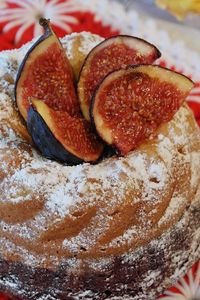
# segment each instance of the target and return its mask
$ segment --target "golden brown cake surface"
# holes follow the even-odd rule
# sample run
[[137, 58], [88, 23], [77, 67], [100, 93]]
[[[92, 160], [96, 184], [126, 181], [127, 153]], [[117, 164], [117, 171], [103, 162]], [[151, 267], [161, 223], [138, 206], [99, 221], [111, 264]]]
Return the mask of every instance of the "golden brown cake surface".
[[[133, 253], [141, 250], [154, 240], [159, 239], [166, 234], [181, 220], [192, 203], [199, 201], [200, 177], [199, 167], [200, 163], [200, 133], [192, 113], [185, 103], [170, 122], [162, 125], [155, 136], [146, 141], [137, 149], [125, 157], [115, 157], [108, 158], [95, 165], [85, 163], [81, 165], [70, 167], [45, 159], [32, 146], [26, 128], [15, 107], [13, 93], [13, 83], [17, 68], [26, 51], [28, 46], [18, 50], [0, 53], [1, 78], [0, 85], [0, 157], [1, 161], [0, 172], [0, 254], [4, 260], [22, 263], [31, 267], [37, 267], [54, 270], [66, 260], [70, 261], [69, 272], [82, 272], [90, 259], [95, 260], [89, 264], [92, 269], [99, 271], [112, 263], [114, 257], [122, 255], [126, 261], [132, 257]], [[70, 36], [63, 39], [63, 44], [66, 50], [77, 75], [84, 57], [93, 46], [102, 40], [100, 37], [84, 33]], [[169, 245], [169, 240], [162, 239], [161, 247], [165, 248], [165, 242]]]

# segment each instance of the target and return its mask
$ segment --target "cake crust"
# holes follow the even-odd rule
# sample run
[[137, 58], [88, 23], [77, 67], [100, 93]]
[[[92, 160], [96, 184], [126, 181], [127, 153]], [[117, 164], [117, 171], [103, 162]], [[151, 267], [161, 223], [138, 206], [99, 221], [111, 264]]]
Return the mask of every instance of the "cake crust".
[[68, 271], [71, 267], [72, 262], [67, 260], [54, 271], [46, 269], [39, 269], [30, 267], [18, 262], [11, 262], [1, 259], [0, 264], [1, 275], [0, 284], [0, 289], [8, 294], [14, 295], [26, 299], [36, 299], [40, 300], [47, 299], [60, 299], [64, 300], [83, 299], [106, 299], [155, 300], [158, 295], [166, 288], [172, 284], [174, 284], [179, 276], [183, 276], [192, 265], [194, 261], [198, 259], [200, 255], [200, 235], [199, 230], [200, 208], [200, 190], [198, 190], [193, 204], [187, 210], [184, 215], [177, 224], [158, 239], [132, 253], [131, 252], [120, 256], [113, 257], [112, 263], [107, 263], [97, 259], [85, 260], [81, 262], [82, 268], [69, 273]]
[[[0, 187], [1, 196], [0, 205], [0, 289], [24, 299], [115, 299], [152, 300], [167, 287], [174, 283], [200, 256], [200, 175], [198, 171], [200, 160], [200, 140], [199, 129], [191, 112], [185, 103], [170, 122], [162, 125], [156, 134], [125, 158], [112, 157], [104, 160], [96, 165], [84, 164], [72, 167], [63, 166], [42, 157], [31, 145], [29, 135], [14, 103], [13, 84], [19, 64], [30, 45], [26, 45], [19, 50], [8, 51], [0, 53], [1, 74], [0, 89], [0, 116], [1, 124], [0, 155], [2, 163], [0, 169], [1, 182]], [[86, 33], [66, 36], [62, 41], [76, 74], [81, 67], [84, 58], [92, 47], [101, 41], [100, 37]]]

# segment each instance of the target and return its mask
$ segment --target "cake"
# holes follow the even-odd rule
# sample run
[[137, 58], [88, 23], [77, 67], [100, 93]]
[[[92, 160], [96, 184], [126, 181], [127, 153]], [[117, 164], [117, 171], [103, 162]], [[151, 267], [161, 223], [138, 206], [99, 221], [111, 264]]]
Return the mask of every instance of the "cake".
[[[96, 164], [85, 163], [74, 166], [68, 166], [46, 159], [34, 147], [24, 121], [18, 112], [14, 98], [14, 83], [19, 65], [30, 47], [31, 43], [18, 50], [0, 52], [0, 118], [1, 122], [0, 133], [0, 155], [1, 159], [0, 174], [1, 181], [0, 186], [0, 290], [10, 295], [25, 299], [66, 299], [112, 299], [153, 300], [187, 271], [200, 256], [200, 176], [199, 172], [200, 156], [200, 132], [193, 115], [185, 102], [176, 113], [171, 121], [162, 124], [156, 131], [156, 135], [146, 140], [124, 157], [112, 156], [105, 159]], [[90, 50], [104, 39], [86, 32], [78, 34], [74, 33], [60, 40], [77, 75], [83, 62]]]

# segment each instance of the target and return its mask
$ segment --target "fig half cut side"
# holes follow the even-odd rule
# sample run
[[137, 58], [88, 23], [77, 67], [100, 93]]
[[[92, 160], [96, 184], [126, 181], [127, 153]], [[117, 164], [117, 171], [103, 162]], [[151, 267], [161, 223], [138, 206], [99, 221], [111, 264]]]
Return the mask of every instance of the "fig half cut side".
[[119, 70], [117, 69], [125, 68], [129, 65], [146, 64], [152, 64], [155, 60], [161, 56], [161, 54], [157, 48], [153, 45], [144, 40], [136, 37], [124, 35], [119, 35], [107, 39], [102, 42], [92, 49], [86, 58], [81, 71], [79, 80], [78, 85], [78, 93], [80, 105], [83, 115], [86, 120], [90, 120], [89, 111], [92, 96], [96, 88], [105, 76], [112, 71]]
[[130, 67], [125, 70], [121, 70], [110, 73], [101, 83], [96, 91], [92, 101], [91, 112], [91, 116], [99, 136], [108, 144], [116, 148], [118, 154], [125, 155], [130, 151], [134, 149], [144, 140], [154, 133], [162, 123], [170, 121], [178, 110], [190, 92], [193, 86], [193, 82], [188, 78], [183, 75], [161, 67], [153, 65], [141, 65], [134, 67]]
[[44, 34], [34, 43], [25, 56], [18, 71], [15, 86], [15, 98], [20, 112], [26, 121], [27, 117], [27, 112], [30, 106], [30, 101], [31, 97], [42, 99], [50, 107], [55, 110], [66, 111], [72, 116], [80, 114], [80, 110], [77, 97], [76, 96], [73, 80], [73, 72], [65, 52], [59, 40], [53, 31], [48, 20], [41, 18], [40, 23], [44, 28]]
[[103, 150], [103, 146], [96, 135], [92, 130], [89, 122], [82, 118], [70, 116], [67, 112], [53, 110], [42, 101], [37, 99], [32, 99], [32, 104], [28, 112], [27, 127], [35, 145], [45, 157], [65, 163], [69, 165], [81, 164], [83, 161], [92, 163], [97, 161], [100, 157]]

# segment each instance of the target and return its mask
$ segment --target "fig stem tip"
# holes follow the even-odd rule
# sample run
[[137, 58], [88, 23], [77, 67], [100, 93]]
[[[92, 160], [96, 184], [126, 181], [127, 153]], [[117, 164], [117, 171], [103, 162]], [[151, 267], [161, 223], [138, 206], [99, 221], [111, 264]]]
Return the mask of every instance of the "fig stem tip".
[[39, 20], [39, 24], [44, 27], [49, 27], [50, 21], [50, 19], [48, 19], [41, 17]]

